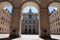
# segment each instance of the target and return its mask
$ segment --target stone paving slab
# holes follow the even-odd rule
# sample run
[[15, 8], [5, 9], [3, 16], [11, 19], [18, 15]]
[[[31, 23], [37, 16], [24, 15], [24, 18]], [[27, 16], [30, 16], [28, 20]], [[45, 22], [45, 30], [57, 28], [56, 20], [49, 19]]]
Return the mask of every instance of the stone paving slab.
[[44, 39], [40, 38], [39, 35], [22, 35], [20, 36], [22, 37], [18, 38], [12, 40], [57, 40], [59, 39], [54, 39], [50, 38]]
[[44, 40], [38, 37], [40, 36], [36, 35], [21, 35], [21, 37], [16, 39], [12, 39], [15, 40]]
[[[6, 38], [10, 36], [6, 34], [7, 35], [2, 35], [4, 34], [0, 35], [0, 40], [60, 40], [60, 35], [51, 35], [52, 38], [48, 38], [44, 39], [40, 38], [39, 35], [21, 35], [21, 37], [19, 38], [12, 39], [8, 38]], [[52, 39], [53, 38], [55, 39]]]

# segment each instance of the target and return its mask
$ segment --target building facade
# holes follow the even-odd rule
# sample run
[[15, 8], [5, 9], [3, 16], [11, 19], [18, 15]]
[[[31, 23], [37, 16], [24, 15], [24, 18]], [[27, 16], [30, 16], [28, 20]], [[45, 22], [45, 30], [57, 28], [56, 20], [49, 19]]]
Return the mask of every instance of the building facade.
[[2, 9], [1, 11], [0, 9], [0, 34], [5, 34], [6, 32], [6, 34], [10, 33], [10, 27], [11, 17], [11, 13], [10, 15], [9, 10], [8, 12], [6, 8], [6, 10]]
[[51, 34], [60, 34], [60, 11], [58, 10], [53, 9], [55, 10], [51, 12], [53, 13], [50, 13], [49, 17], [50, 27]]
[[39, 22], [38, 18], [38, 14], [36, 13], [34, 14], [31, 9], [30, 9], [28, 13], [23, 13], [22, 26], [22, 31], [21, 29], [22, 34], [38, 34], [39, 30], [39, 23], [37, 22]]

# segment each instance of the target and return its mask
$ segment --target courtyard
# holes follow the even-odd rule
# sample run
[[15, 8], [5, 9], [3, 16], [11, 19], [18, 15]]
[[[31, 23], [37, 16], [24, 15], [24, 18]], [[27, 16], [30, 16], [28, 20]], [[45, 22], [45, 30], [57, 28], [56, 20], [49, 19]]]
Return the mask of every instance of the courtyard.
[[[45, 39], [39, 38], [39, 35], [21, 35], [21, 37], [20, 38], [10, 39], [6, 38], [10, 35], [8, 34], [0, 34], [0, 40], [56, 40], [60, 40], [60, 35], [51, 35], [52, 39]], [[4, 38], [5, 38], [6, 39], [4, 39]]]

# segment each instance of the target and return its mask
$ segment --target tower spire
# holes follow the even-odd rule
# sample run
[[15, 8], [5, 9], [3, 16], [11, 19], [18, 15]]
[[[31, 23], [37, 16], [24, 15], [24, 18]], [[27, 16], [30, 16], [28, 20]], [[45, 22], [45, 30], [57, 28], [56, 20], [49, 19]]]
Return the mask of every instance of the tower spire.
[[29, 12], [33, 12], [32, 11], [30, 6]]

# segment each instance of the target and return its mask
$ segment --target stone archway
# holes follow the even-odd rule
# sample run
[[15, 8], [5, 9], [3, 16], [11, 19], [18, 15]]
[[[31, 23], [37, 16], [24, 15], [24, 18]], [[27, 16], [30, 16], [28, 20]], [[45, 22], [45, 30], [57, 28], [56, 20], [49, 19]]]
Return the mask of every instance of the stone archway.
[[[57, 35], [57, 34], [60, 34], [58, 31], [60, 27], [59, 26], [55, 27], [56, 26], [54, 22], [54, 26], [52, 26], [53, 25], [53, 23], [51, 23], [53, 21], [51, 20], [53, 17], [51, 18], [51, 15], [54, 14], [57, 12], [58, 15], [60, 11], [60, 3], [59, 2], [52, 2], [52, 3], [50, 3], [50, 5], [49, 5], [50, 8], [52, 6], [54, 7], [54, 10], [53, 11], [49, 12], [50, 14], [49, 14], [49, 19], [50, 21], [49, 22], [50, 22], [50, 31], [51, 31], [51, 34], [55, 35], [54, 34]], [[55, 17], [55, 15], [53, 15], [55, 17], [54, 20], [57, 20], [55, 18], [57, 18], [57, 17]], [[55, 21], [57, 23], [57, 22]], [[55, 12], [55, 13], [54, 12]], [[59, 16], [58, 17], [59, 17]], [[50, 18], [51, 18], [51, 19]], [[51, 25], [52, 24], [52, 25]], [[56, 30], [57, 29], [57, 30]]]
[[[5, 15], [3, 16], [3, 15], [1, 15], [1, 12], [4, 13], [4, 11], [6, 11], [10, 13], [6, 8], [8, 6], [10, 7], [13, 8], [13, 6], [11, 2], [8, 2], [8, 1], [2, 1], [2, 2], [0, 2], [0, 15], [1, 17], [7, 17], [8, 18], [7, 15], [6, 16]], [[7, 27], [7, 25], [6, 24], [10, 24], [10, 23], [6, 23], [4, 21], [5, 25], [3, 26], [3, 29], [4, 29], [2, 32], [3, 32], [3, 35], [4, 33], [7, 33], [7, 34], [10, 33], [10, 25]], [[8, 20], [9, 22], [11, 22], [11, 14], [10, 16], [9, 19], [7, 19], [5, 18], [6, 21]], [[12, 9], [11, 9], [12, 10]], [[0, 20], [1, 21], [1, 20]], [[6, 26], [5, 25], [6, 25]], [[7, 31], [6, 31], [7, 30]], [[4, 32], [5, 31], [5, 32]]]
[[[39, 24], [41, 29], [40, 33], [41, 31], [41, 35], [38, 35], [43, 38], [46, 37], [50, 37], [50, 29], [49, 22], [48, 11], [48, 7], [49, 3], [54, 1], [59, 2], [60, 2], [59, 0], [55, 1], [57, 0], [17, 0], [19, 1], [15, 0], [1, 0], [1, 2], [4, 1], [8, 1], [12, 3], [13, 5], [13, 10], [12, 14], [13, 12], [12, 17], [11, 25], [10, 36], [11, 38], [15, 38], [19, 37], [19, 31], [20, 33], [22, 32], [18, 30], [22, 30], [20, 28], [21, 24], [20, 26], [21, 20], [20, 22], [21, 16], [21, 7], [24, 2], [28, 1], [32, 1], [37, 2], [40, 6], [40, 10], [39, 10], [41, 14], [38, 15], [40, 15], [39, 20], [40, 18], [40, 24]], [[21, 34], [20, 35], [21, 37]]]
[[[45, 8], [46, 6], [45, 7], [40, 7], [40, 4], [37, 2], [36, 1], [24, 1], [23, 3], [21, 3], [20, 8], [15, 8], [13, 9], [13, 13], [15, 13], [12, 15], [13, 16], [13, 19], [12, 19], [13, 21], [12, 21], [12, 25], [11, 26], [12, 26], [12, 30], [10, 35], [10, 37], [13, 37], [14, 38], [14, 37], [19, 37], [19, 32], [20, 32], [20, 36], [21, 36], [21, 11], [25, 6], [24, 3], [27, 3], [27, 2], [33, 2], [36, 3], [38, 6], [37, 6], [34, 4], [37, 8], [39, 10], [39, 14], [40, 16], [39, 16], [39, 20], [40, 20], [39, 25], [41, 25], [39, 26], [39, 35], [40, 37], [45, 38], [45, 37], [50, 37], [50, 28], [49, 28], [49, 17], [48, 17], [48, 8]], [[22, 5], [24, 5], [23, 7]], [[14, 17], [16, 18], [14, 19]], [[26, 5], [27, 6], [27, 4]], [[16, 14], [16, 13], [18, 13]], [[37, 3], [38, 3], [38, 4]], [[14, 27], [13, 26], [14, 26]], [[20, 30], [20, 31], [19, 31]], [[40, 31], [41, 30], [41, 31]]]
[[[30, 1], [27, 2], [27, 0], [25, 3], [21, 5], [21, 15], [23, 15], [22, 12], [23, 14], [23, 9], [28, 6], [32, 6], [36, 8], [38, 11], [38, 16], [41, 16], [39, 15], [40, 13], [40, 4], [39, 6], [36, 2]], [[39, 30], [40, 28], [40, 24], [38, 28]], [[38, 33], [40, 34], [40, 30]], [[40, 18], [39, 21], [40, 23]], [[20, 24], [22, 25], [21, 22]]]

